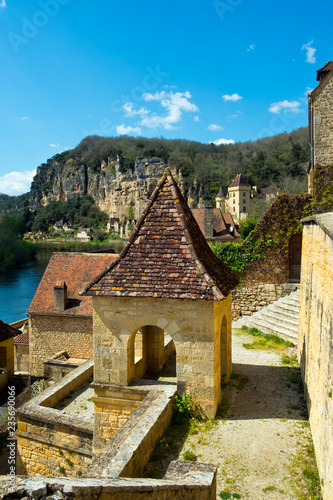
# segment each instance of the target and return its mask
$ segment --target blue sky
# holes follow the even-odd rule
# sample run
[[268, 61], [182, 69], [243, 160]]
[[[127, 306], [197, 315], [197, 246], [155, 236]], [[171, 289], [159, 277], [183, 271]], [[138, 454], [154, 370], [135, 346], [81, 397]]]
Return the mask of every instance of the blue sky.
[[0, 85], [0, 192], [15, 195], [28, 191], [35, 168], [57, 153], [76, 146], [86, 135], [95, 134], [106, 136], [125, 134], [148, 137], [183, 138], [206, 143], [212, 141], [219, 143], [251, 140], [307, 126], [307, 92], [316, 86], [316, 70], [333, 58], [332, 31], [325, 28], [333, 13], [332, 3], [302, 1], [224, 0], [194, 1], [174, 0], [117, 2], [104, 0], [89, 2], [85, 0], [0, 0], [0, 18], [1, 32], [0, 55], [2, 66]]

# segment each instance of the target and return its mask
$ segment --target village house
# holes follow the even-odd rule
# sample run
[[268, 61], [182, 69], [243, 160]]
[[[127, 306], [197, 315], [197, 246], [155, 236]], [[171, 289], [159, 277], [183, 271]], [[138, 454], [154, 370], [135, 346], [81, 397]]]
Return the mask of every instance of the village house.
[[10, 377], [14, 375], [14, 339], [20, 332], [16, 329], [0, 320], [0, 391], [8, 382]]
[[71, 253], [54, 253], [45, 271], [28, 311], [29, 319], [29, 371], [31, 376], [42, 377], [44, 373], [43, 361], [50, 358], [59, 352], [66, 351], [72, 358], [87, 359], [92, 358], [93, 346], [92, 303], [91, 297], [79, 297], [79, 290], [103, 269], [114, 260], [115, 254]]
[[318, 85], [308, 96], [309, 118], [309, 140], [311, 148], [311, 158], [309, 174], [309, 191], [312, 192], [312, 184], [313, 172], [316, 165], [326, 166], [333, 163], [332, 113], [333, 103], [333, 61], [328, 61], [324, 66], [317, 71], [317, 77]]

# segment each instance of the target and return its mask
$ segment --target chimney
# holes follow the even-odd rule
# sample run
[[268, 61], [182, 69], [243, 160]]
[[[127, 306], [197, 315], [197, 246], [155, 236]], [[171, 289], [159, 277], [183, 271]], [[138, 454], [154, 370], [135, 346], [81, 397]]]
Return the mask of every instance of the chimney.
[[214, 229], [213, 228], [213, 208], [212, 204], [208, 201], [205, 201], [204, 210], [204, 235], [206, 239], [209, 238], [213, 238]]
[[63, 311], [66, 309], [67, 301], [67, 287], [66, 283], [60, 280], [58, 280], [55, 285], [54, 288], [54, 309], [57, 311]]

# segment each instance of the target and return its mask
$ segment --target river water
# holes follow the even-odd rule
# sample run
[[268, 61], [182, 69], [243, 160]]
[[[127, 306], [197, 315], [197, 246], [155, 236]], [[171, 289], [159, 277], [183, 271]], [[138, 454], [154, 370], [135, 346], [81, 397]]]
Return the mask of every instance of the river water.
[[31, 302], [36, 291], [42, 276], [51, 256], [53, 252], [42, 252], [37, 255], [36, 260], [24, 266], [19, 267], [4, 274], [0, 274], [0, 319], [6, 323], [10, 324], [26, 317], [26, 312]]

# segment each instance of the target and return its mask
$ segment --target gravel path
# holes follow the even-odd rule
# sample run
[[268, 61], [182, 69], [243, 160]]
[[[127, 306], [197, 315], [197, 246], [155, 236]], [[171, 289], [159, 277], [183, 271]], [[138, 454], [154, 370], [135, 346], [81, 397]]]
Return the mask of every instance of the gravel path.
[[[254, 341], [252, 337], [237, 330], [233, 331], [233, 373], [242, 374], [244, 388], [228, 387], [224, 390], [224, 396], [230, 405], [227, 416], [210, 429], [195, 435], [189, 436], [183, 447], [181, 454], [186, 450], [193, 450], [201, 462], [212, 463], [218, 465], [217, 489], [218, 499], [221, 491], [238, 494], [237, 498], [255, 500], [290, 500], [298, 498], [292, 490], [292, 481], [295, 471], [290, 471], [291, 458], [299, 452], [310, 437], [310, 432], [305, 415], [302, 397], [297, 391], [298, 386], [287, 380], [291, 370], [287, 367], [281, 366], [281, 354], [271, 351], [247, 350], [241, 344]], [[289, 354], [296, 350], [288, 348]]]

